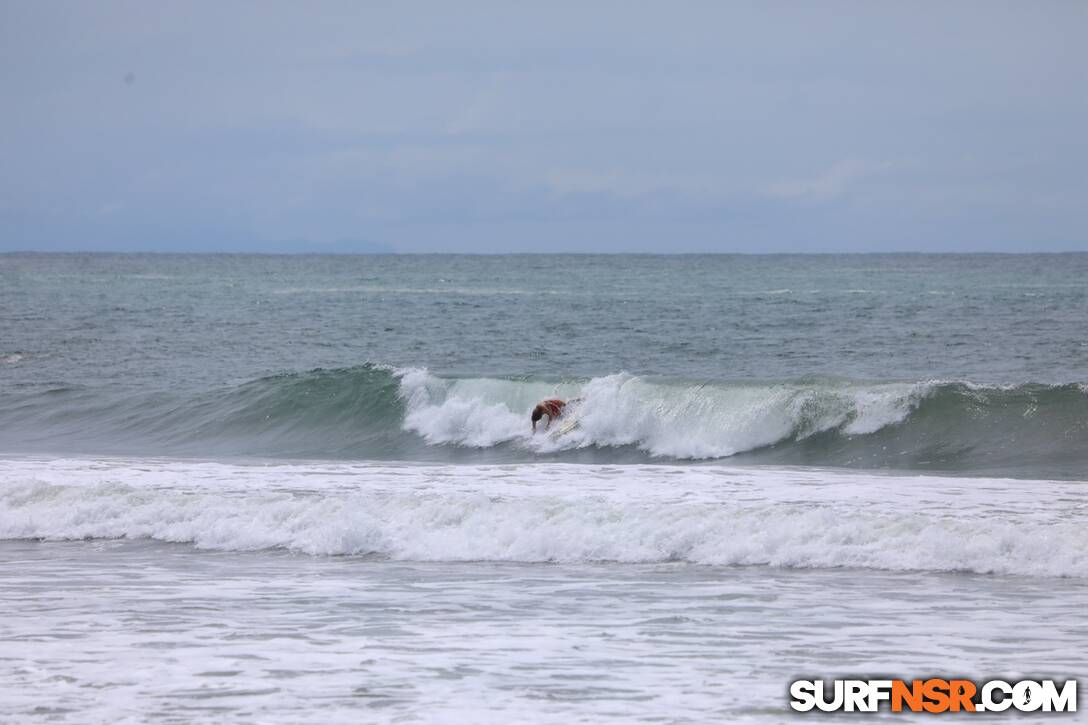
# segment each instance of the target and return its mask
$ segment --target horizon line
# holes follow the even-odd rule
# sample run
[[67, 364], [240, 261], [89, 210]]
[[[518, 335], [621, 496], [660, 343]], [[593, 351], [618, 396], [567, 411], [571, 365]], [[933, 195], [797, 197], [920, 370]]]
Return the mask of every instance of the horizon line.
[[930, 251], [908, 250], [886, 251], [815, 251], [795, 252], [791, 251], [763, 252], [738, 251], [724, 252], [644, 252], [630, 251], [562, 252], [518, 251], [505, 252], [421, 251], [408, 252], [386, 251], [377, 252], [357, 251], [216, 251], [200, 250], [186, 251], [164, 250], [0, 250], [0, 256], [29, 255], [94, 255], [223, 256], [265, 256], [269, 257], [340, 256], [378, 257], [387, 256], [624, 256], [648, 256], [671, 257], [698, 256], [929, 256], [1050, 256], [1088, 254], [1088, 250], [1028, 251]]

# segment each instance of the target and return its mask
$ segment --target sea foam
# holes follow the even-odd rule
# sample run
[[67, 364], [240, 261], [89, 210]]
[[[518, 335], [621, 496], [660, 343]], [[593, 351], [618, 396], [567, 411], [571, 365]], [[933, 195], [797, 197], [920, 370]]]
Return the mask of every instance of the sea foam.
[[946, 571], [1088, 578], [1088, 511], [1081, 501], [1082, 483], [927, 477], [900, 477], [810, 470], [648, 466], [589, 466], [562, 464], [495, 466], [440, 466], [349, 464], [240, 465], [147, 460], [65, 461], [0, 460], [0, 539], [99, 539], [146, 538], [220, 550], [285, 549], [313, 555], [364, 555], [410, 561], [623, 562], [683, 562], [706, 565], [764, 565], [800, 568], [854, 567], [864, 569]]

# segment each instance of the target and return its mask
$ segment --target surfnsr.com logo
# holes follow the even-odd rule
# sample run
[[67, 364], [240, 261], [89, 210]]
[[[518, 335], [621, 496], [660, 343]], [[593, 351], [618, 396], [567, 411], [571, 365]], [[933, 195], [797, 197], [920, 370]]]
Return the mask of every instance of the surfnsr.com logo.
[[878, 712], [886, 703], [891, 712], [933, 713], [954, 712], [1001, 712], [1009, 710], [1024, 712], [1076, 712], [1077, 680], [1068, 680], [1060, 685], [1054, 680], [1024, 680], [1012, 683], [997, 679], [978, 684], [969, 680], [931, 678], [924, 680], [866, 680], [856, 679], [836, 680], [826, 683], [821, 680], [798, 680], [790, 684], [790, 705], [795, 711], [806, 712], [815, 709], [826, 712]]

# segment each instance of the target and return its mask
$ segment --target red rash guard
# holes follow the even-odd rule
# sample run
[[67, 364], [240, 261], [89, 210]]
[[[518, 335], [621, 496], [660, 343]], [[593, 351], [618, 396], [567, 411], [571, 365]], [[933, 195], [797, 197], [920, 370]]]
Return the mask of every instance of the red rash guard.
[[566, 403], [562, 400], [558, 399], [551, 399], [540, 402], [540, 406], [543, 407], [545, 413], [553, 420], [561, 415], [563, 409]]

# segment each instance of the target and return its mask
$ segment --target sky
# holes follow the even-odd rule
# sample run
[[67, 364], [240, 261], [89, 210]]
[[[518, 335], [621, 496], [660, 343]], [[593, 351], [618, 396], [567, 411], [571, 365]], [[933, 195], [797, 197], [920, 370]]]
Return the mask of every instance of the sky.
[[0, 2], [0, 250], [530, 252], [695, 252], [1088, 251], [1088, 2], [640, 2], [444, 3], [292, 2]]

